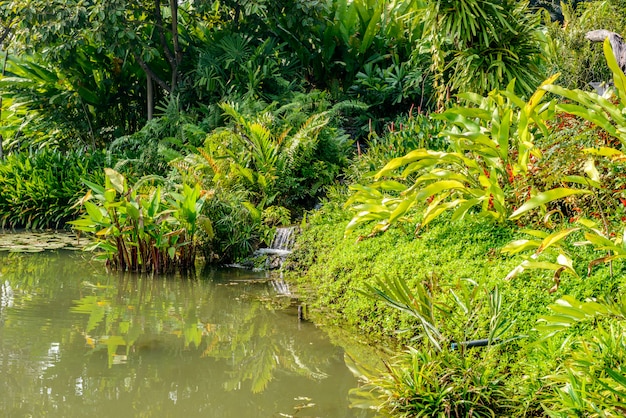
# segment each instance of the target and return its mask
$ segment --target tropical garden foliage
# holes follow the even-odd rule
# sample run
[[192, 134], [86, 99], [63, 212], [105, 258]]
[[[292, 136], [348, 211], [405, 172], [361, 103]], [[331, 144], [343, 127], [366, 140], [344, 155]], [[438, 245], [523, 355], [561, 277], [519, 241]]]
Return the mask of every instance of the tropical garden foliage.
[[[0, 80], [0, 217], [3, 227], [71, 227], [93, 235], [93, 246], [114, 270], [155, 273], [192, 270], [200, 253], [208, 264], [238, 261], [270, 243], [276, 227], [298, 222], [306, 227], [290, 263], [304, 292], [311, 288], [312, 305], [331, 313], [327, 318], [404, 351], [388, 362], [386, 370], [375, 371], [353, 362], [365, 385], [353, 393], [355, 405], [407, 416], [616, 416], [623, 412], [623, 283], [625, 197], [624, 162], [626, 80], [608, 44], [591, 44], [583, 37], [589, 29], [606, 29], [624, 34], [622, 0], [517, 3], [509, 0], [413, 1], [340, 0], [264, 1], [19, 1], [0, 0], [1, 75]], [[588, 82], [613, 84], [604, 96], [591, 91]]]

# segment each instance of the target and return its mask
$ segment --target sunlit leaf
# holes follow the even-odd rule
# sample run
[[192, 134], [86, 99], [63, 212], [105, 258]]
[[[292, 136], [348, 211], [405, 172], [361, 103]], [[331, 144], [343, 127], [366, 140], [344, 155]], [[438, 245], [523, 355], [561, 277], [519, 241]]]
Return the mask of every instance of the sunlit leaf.
[[511, 215], [508, 219], [514, 220], [520, 217], [526, 213], [538, 207], [559, 199], [573, 195], [588, 194], [592, 192], [584, 190], [565, 188], [557, 188], [544, 192], [538, 194], [526, 202]]

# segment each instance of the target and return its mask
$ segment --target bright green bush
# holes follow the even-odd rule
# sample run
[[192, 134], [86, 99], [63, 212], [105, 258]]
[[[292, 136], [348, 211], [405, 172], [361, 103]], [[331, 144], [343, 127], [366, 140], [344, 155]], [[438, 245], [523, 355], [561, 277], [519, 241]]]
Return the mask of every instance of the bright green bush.
[[103, 178], [102, 169], [105, 157], [103, 152], [86, 153], [77, 151], [65, 152], [44, 149], [33, 153], [26, 152], [8, 155], [4, 161], [0, 162], [0, 228], [59, 228], [64, 226], [66, 222], [75, 218], [78, 214], [79, 209], [73, 206], [75, 201], [86, 192], [82, 179], [101, 183]]

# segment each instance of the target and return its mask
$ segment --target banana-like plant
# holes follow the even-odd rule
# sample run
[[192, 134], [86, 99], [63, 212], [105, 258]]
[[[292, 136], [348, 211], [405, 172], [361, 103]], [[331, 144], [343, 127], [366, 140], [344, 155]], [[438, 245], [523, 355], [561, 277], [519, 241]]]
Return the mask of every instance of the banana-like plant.
[[[417, 149], [402, 157], [391, 160], [374, 176], [376, 182], [368, 186], [354, 186], [356, 192], [345, 205], [353, 207], [356, 214], [346, 229], [346, 235], [362, 223], [377, 220], [374, 232], [386, 230], [391, 224], [408, 216], [410, 209], [420, 202], [426, 202], [428, 206], [423, 213], [422, 227], [446, 211], [453, 211], [452, 220], [460, 219], [475, 207], [482, 215], [500, 222], [506, 221], [513, 211], [518, 199], [514, 194], [514, 177], [527, 172], [531, 158], [540, 156], [539, 150], [533, 146], [535, 135], [548, 134], [544, 121], [552, 115], [553, 102], [543, 102], [546, 91], [540, 87], [526, 103], [514, 93], [514, 81], [503, 91], [493, 91], [486, 98], [475, 94], [465, 94], [459, 95], [473, 106], [455, 107], [432, 117], [444, 120], [449, 128], [441, 133], [450, 141], [450, 152], [441, 152], [424, 149]], [[544, 81], [543, 86], [551, 84], [558, 74]]]
[[202, 208], [208, 195], [197, 184], [193, 187], [184, 184], [181, 193], [164, 193], [160, 187], [144, 187], [143, 183], [153, 178], [143, 178], [131, 187], [124, 176], [113, 169], [105, 168], [105, 187], [85, 181], [91, 190], [76, 204], [84, 206], [86, 213], [79, 219], [70, 223], [77, 230], [91, 233], [96, 241], [85, 249], [89, 250], [104, 249], [104, 257], [111, 268], [122, 271], [163, 273], [177, 270], [186, 271], [194, 268], [195, 256], [195, 232], [202, 227], [208, 235], [212, 234], [212, 226], [210, 220], [201, 216]]

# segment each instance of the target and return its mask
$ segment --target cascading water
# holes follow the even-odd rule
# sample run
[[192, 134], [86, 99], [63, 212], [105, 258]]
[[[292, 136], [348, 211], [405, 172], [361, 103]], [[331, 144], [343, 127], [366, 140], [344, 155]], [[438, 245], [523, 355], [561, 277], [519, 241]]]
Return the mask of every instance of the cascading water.
[[297, 226], [291, 226], [289, 227], [280, 227], [276, 229], [276, 232], [271, 245], [269, 248], [263, 248], [256, 251], [257, 255], [277, 256], [281, 259], [281, 263], [291, 251], [295, 243], [295, 239], [298, 228]]
[[271, 247], [272, 249], [290, 251], [295, 243], [295, 239], [297, 227], [292, 225], [291, 227], [287, 227], [277, 228]]

